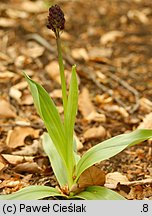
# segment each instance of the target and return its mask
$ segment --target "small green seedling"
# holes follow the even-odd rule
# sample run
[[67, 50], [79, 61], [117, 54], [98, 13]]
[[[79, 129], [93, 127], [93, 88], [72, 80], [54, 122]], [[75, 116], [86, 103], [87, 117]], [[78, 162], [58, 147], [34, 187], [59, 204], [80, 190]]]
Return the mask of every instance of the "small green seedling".
[[69, 91], [67, 92], [61, 48], [60, 34], [64, 27], [65, 20], [63, 12], [57, 4], [49, 9], [48, 23], [47, 27], [55, 33], [57, 45], [62, 90], [62, 94], [64, 113], [64, 120], [62, 121], [58, 111], [53, 101], [43, 87], [31, 79], [24, 73], [25, 77], [29, 85], [34, 102], [36, 108], [45, 125], [48, 132], [43, 134], [42, 139], [44, 150], [48, 156], [59, 186], [55, 188], [47, 186], [30, 186], [20, 190], [18, 192], [8, 195], [1, 195], [0, 200], [18, 200], [41, 199], [52, 196], [57, 198], [62, 197], [66, 199], [107, 200], [120, 200], [124, 199], [121, 195], [103, 186], [104, 184], [103, 174], [93, 175], [100, 181], [94, 180], [92, 185], [87, 182], [83, 183], [83, 179], [87, 178], [87, 171], [96, 173], [98, 171], [93, 169], [93, 165], [99, 162], [110, 158], [117, 154], [126, 148], [132, 146], [150, 138], [152, 138], [152, 130], [141, 129], [130, 133], [117, 136], [96, 145], [90, 149], [81, 157], [78, 154], [76, 150], [76, 141], [74, 138], [74, 127], [78, 104], [78, 86], [76, 72], [76, 66], [72, 67], [71, 81], [70, 82]]

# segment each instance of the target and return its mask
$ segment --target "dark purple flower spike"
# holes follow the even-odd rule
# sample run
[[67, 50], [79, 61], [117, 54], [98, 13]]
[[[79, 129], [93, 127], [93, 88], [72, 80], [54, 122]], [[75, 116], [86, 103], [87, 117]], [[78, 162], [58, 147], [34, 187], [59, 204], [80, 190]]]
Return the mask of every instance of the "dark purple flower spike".
[[48, 22], [47, 27], [53, 31], [55, 33], [56, 37], [58, 37], [60, 32], [63, 30], [64, 30], [65, 21], [64, 14], [60, 7], [57, 5], [55, 5], [51, 7], [50, 6], [49, 11]]

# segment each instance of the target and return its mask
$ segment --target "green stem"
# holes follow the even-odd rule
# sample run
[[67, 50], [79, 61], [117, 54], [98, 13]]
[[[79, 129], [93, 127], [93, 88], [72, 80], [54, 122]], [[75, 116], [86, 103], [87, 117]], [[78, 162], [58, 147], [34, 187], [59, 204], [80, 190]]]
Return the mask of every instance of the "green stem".
[[66, 112], [67, 102], [67, 96], [66, 81], [64, 71], [64, 67], [62, 55], [61, 42], [59, 34], [56, 38], [57, 45], [58, 55], [58, 59], [60, 71], [61, 82], [62, 92], [63, 104], [64, 112], [64, 116]]
[[[65, 77], [64, 68], [63, 60], [62, 56], [61, 41], [60, 37], [59, 32], [56, 32], [56, 39], [58, 54], [58, 59], [60, 71], [61, 84], [62, 90], [62, 96], [63, 104], [64, 112], [64, 116], [66, 115], [67, 105], [67, 94], [66, 81]], [[67, 173], [68, 183], [69, 189], [72, 186], [73, 182], [72, 175], [70, 171], [69, 173], [69, 165], [66, 164], [67, 167], [68, 165], [67, 169]]]

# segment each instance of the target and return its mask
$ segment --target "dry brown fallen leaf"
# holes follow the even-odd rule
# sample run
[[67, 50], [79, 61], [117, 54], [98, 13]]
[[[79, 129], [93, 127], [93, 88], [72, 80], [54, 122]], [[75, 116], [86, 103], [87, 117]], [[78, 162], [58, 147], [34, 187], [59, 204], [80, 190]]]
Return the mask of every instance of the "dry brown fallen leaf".
[[13, 86], [15, 88], [19, 90], [23, 90], [28, 87], [28, 83], [25, 81], [21, 81], [23, 82], [20, 82]]
[[143, 111], [147, 112], [151, 112], [152, 110], [152, 101], [149, 100], [149, 99], [142, 97], [139, 101], [140, 105], [140, 109]]
[[10, 97], [14, 99], [19, 103], [22, 95], [22, 92], [12, 86], [10, 89], [9, 94]]
[[26, 55], [27, 55], [32, 58], [35, 59], [43, 55], [43, 54], [45, 50], [45, 48], [35, 42], [31, 42], [31, 40], [29, 44], [28, 42], [28, 46], [27, 49], [25, 49], [23, 53]]
[[88, 89], [84, 87], [82, 90], [82, 91], [79, 96], [78, 107], [79, 105], [79, 110], [83, 116], [85, 121], [89, 122], [93, 121], [104, 122], [106, 121], [106, 118], [104, 114], [97, 113], [93, 104], [90, 98], [90, 95]]
[[[0, 153], [8, 149], [7, 148], [7, 147], [3, 139], [1, 140], [0, 141]], [[0, 132], [1, 136], [3, 136], [1, 132], [1, 129]]]
[[129, 182], [127, 177], [118, 172], [114, 172], [112, 173], [108, 173], [106, 176], [106, 180], [104, 186], [108, 188], [115, 189], [117, 188], [118, 183], [122, 184], [126, 184], [124, 183]]
[[0, 83], [4, 83], [9, 82], [12, 78], [16, 76], [16, 74], [12, 72], [8, 71], [4, 71], [6, 72], [1, 72], [0, 75]]
[[16, 155], [6, 154], [2, 154], [2, 157], [9, 163], [13, 165], [16, 165], [20, 163], [27, 162], [33, 162], [34, 157], [28, 156], [22, 156]]
[[106, 135], [106, 131], [104, 127], [102, 126], [98, 126], [100, 127], [94, 127], [90, 128], [84, 132], [83, 136], [85, 140], [96, 139], [100, 138], [104, 138]]
[[16, 57], [14, 63], [17, 68], [23, 69], [25, 66], [26, 65], [31, 63], [32, 62], [32, 58], [29, 57], [24, 55], [20, 55]]
[[[61, 85], [61, 81], [60, 77], [59, 66], [57, 61], [51, 61], [51, 63], [50, 63], [47, 65], [46, 65], [45, 69], [48, 74], [52, 80], [56, 81], [57, 83]], [[69, 85], [71, 77], [71, 73], [67, 70], [65, 70], [65, 78], [66, 76], [67, 85]], [[78, 81], [79, 83], [79, 78]]]
[[0, 189], [4, 188], [5, 187], [14, 187], [18, 185], [19, 185], [20, 181], [19, 180], [15, 180], [12, 178], [8, 180], [4, 180], [0, 185]]
[[88, 89], [84, 87], [81, 92], [79, 96], [79, 102], [78, 100], [79, 105], [79, 109], [85, 119], [91, 112], [95, 111], [95, 109], [91, 101]]
[[93, 122], [91, 121], [100, 122], [105, 122], [106, 120], [106, 118], [104, 114], [96, 113], [98, 112], [94, 111], [92, 112], [84, 119], [88, 122]]
[[22, 163], [17, 165], [12, 169], [16, 172], [21, 173], [27, 172], [28, 173], [38, 173], [42, 172], [41, 166], [40, 168], [36, 162], [26, 162], [24, 163]]
[[36, 140], [35, 139], [31, 145], [27, 145], [22, 147], [21, 150], [15, 151], [12, 152], [13, 155], [18, 155], [23, 156], [27, 155], [25, 156], [31, 156], [35, 155], [39, 153], [39, 151], [43, 151], [41, 150], [42, 148], [39, 141]]
[[47, 65], [46, 65], [45, 69], [48, 74], [51, 78], [52, 79], [58, 83], [58, 84], [62, 84], [61, 83], [60, 79], [59, 66], [57, 61], [51, 61], [51, 63], [50, 63]]
[[62, 98], [62, 90], [60, 89], [57, 89], [53, 90], [50, 94], [51, 98]]
[[0, 171], [1, 173], [2, 169], [3, 171], [6, 166], [4, 163], [0, 162]]
[[101, 95], [96, 95], [95, 100], [95, 102], [102, 105], [102, 104], [106, 104], [111, 103], [113, 99], [111, 98], [113, 97], [109, 97], [109, 95], [105, 93]]
[[129, 18], [134, 20], [137, 19], [142, 23], [145, 24], [149, 23], [149, 19], [147, 15], [143, 9], [143, 11], [135, 10], [129, 10], [127, 14], [127, 15]]
[[107, 58], [110, 58], [112, 54], [113, 50], [110, 48], [103, 48], [91, 47], [89, 53], [88, 52], [88, 57], [90, 61], [99, 62], [111, 63], [109, 62], [111, 61]]
[[0, 19], [0, 27], [6, 27], [6, 28], [10, 27], [14, 27], [16, 24], [17, 23], [16, 20], [11, 19], [2, 17]]
[[82, 173], [78, 181], [78, 188], [85, 188], [89, 186], [100, 186], [104, 185], [105, 181], [105, 175], [104, 171], [103, 171], [95, 166], [91, 166]]
[[23, 105], [27, 105], [31, 105], [31, 101], [30, 98], [27, 98], [26, 97], [26, 101], [28, 99], [27, 103], [27, 104], [25, 102], [25, 98], [20, 98], [22, 97], [22, 91], [20, 90], [25, 90], [23, 89], [27, 88], [28, 84], [27, 82], [23, 81], [19, 83], [18, 83], [10, 88], [10, 89], [9, 93], [10, 97], [14, 98], [19, 104]]
[[125, 197], [130, 200], [131, 198], [131, 200], [136, 199], [140, 200], [147, 199], [148, 197], [148, 200], [151, 195], [152, 197], [152, 186], [151, 188], [152, 183], [152, 179], [150, 177], [149, 179], [145, 179], [136, 181], [120, 183], [118, 184], [117, 189], [119, 190], [120, 194], [121, 194]]
[[21, 11], [22, 10], [26, 12], [33, 13], [39, 13], [45, 11], [46, 11], [45, 5], [44, 5], [43, 1], [39, 0], [35, 2], [34, 0], [34, 2], [26, 0], [27, 1], [24, 1], [18, 5]]
[[7, 168], [8, 164], [7, 160], [5, 160], [5, 159], [1, 154], [0, 156], [0, 172], [1, 174], [3, 170]]
[[108, 83], [108, 80], [106, 76], [105, 77], [105, 73], [104, 75], [101, 71], [96, 71], [96, 76], [97, 78], [100, 82], [105, 84]]
[[127, 194], [124, 193], [124, 196], [129, 200], [147, 200], [148, 198], [148, 201], [151, 195], [152, 197], [152, 191], [151, 186], [147, 186], [147, 185], [143, 187], [144, 186], [137, 185], [139, 186], [134, 186], [130, 187], [130, 192]]
[[23, 94], [20, 101], [20, 105], [31, 105], [35, 102], [33, 102], [33, 98], [31, 94], [28, 92], [27, 94]]
[[0, 187], [1, 189], [6, 187], [6, 189], [2, 191], [5, 191], [4, 195], [5, 194], [15, 192], [20, 189], [24, 187], [29, 185], [29, 182], [32, 176], [32, 174], [30, 174], [25, 176], [21, 179], [17, 178], [19, 177], [13, 177], [15, 176], [8, 178], [6, 178], [0, 185]]
[[72, 49], [71, 54], [74, 59], [79, 60], [83, 60], [87, 61], [88, 59], [88, 54], [86, 50], [87, 49], [81, 48], [75, 48], [77, 49]]
[[16, 116], [16, 114], [14, 110], [16, 109], [12, 107], [14, 106], [11, 106], [8, 102], [3, 99], [0, 99], [0, 118], [15, 118]]
[[29, 14], [24, 11], [18, 10], [17, 10], [14, 8], [7, 8], [7, 10], [5, 11], [8, 16], [9, 17], [13, 19], [19, 18], [24, 19], [28, 18]]
[[20, 146], [24, 146], [24, 141], [27, 136], [32, 136], [34, 138], [38, 138], [39, 134], [39, 130], [36, 130], [32, 128], [28, 127], [15, 127], [14, 129], [9, 131], [7, 137], [6, 142], [7, 146], [14, 149], [15, 148], [16, 148]]
[[138, 129], [152, 129], [152, 111], [151, 113], [147, 114], [144, 118], [142, 122], [139, 124]]
[[120, 38], [124, 36], [124, 32], [115, 30], [113, 31], [108, 32], [101, 36], [100, 41], [101, 44], [105, 45], [110, 42], [114, 42], [117, 38]]

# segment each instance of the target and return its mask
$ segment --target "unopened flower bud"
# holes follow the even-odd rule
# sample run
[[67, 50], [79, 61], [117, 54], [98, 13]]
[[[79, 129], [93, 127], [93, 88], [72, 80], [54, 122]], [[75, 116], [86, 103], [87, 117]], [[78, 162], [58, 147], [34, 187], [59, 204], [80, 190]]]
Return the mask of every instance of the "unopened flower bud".
[[50, 6], [49, 11], [48, 22], [47, 27], [53, 31], [55, 34], [57, 38], [59, 36], [59, 32], [63, 30], [64, 30], [64, 26], [65, 22], [64, 14], [60, 7], [57, 5], [55, 5], [51, 7]]

